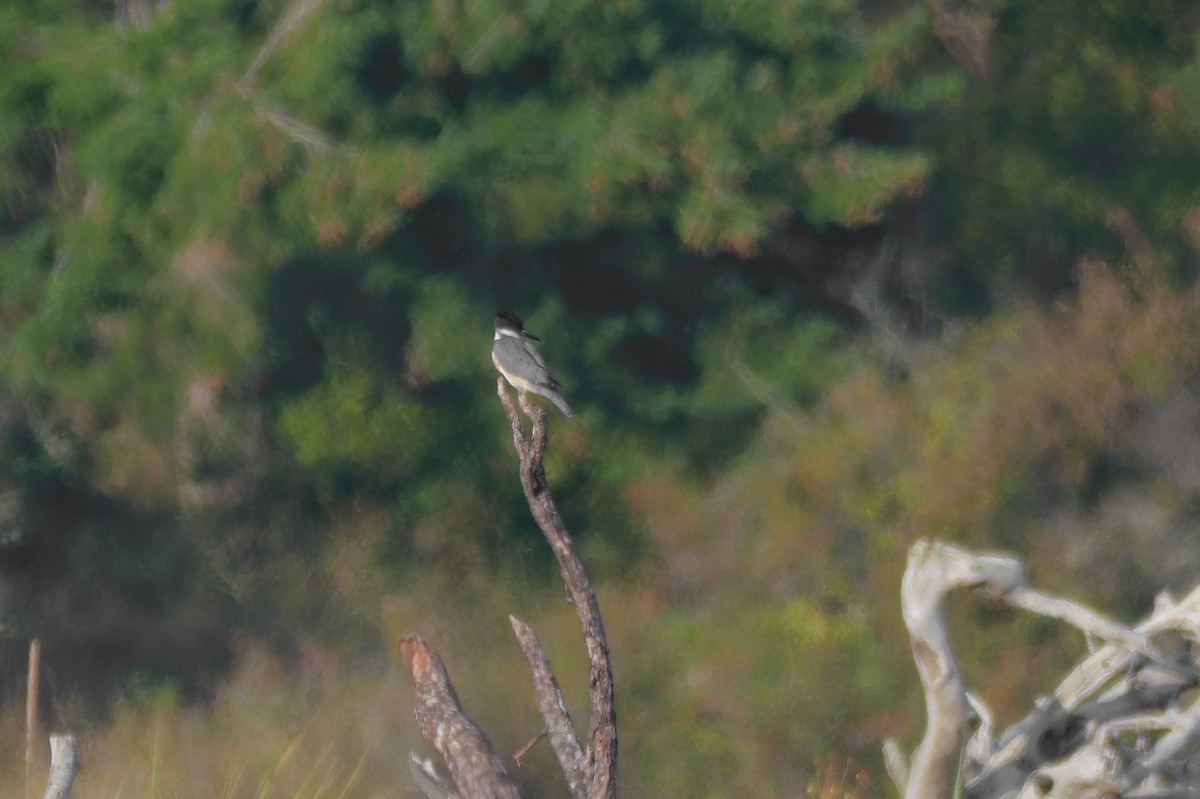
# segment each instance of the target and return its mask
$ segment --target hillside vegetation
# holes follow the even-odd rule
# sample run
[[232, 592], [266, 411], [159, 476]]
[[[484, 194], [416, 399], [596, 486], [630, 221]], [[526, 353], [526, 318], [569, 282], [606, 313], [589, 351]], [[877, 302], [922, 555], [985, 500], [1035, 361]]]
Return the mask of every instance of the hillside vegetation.
[[[0, 11], [0, 614], [0, 794], [20, 795], [25, 651], [34, 636], [44, 647], [43, 721], [84, 734], [79, 796], [410, 796], [407, 751], [420, 748], [395, 639], [418, 631], [445, 655], [464, 701], [503, 754], [515, 752], [542, 727], [506, 617], [516, 612], [537, 628], [575, 707], [585, 707], [577, 627], [523, 499], [487, 347], [496, 310], [515, 310], [538, 335], [578, 417], [552, 417], [546, 473], [599, 592], [614, 658], [623, 794], [684, 797], [884, 796], [879, 741], [918, 736], [922, 699], [898, 607], [906, 548], [923, 535], [1017, 553], [1038, 582], [1129, 620], [1144, 615], [1158, 589], [1190, 587], [1200, 569], [1200, 288], [1200, 7], [1182, 0], [899, 2], [856, 0], [407, 3], [394, 0], [93, 2], [9, 2]], [[1018, 718], [1086, 644], [1055, 625], [999, 610], [952, 608], [964, 670], [1004, 722]], [[562, 794], [544, 745], [516, 772], [530, 796]]]

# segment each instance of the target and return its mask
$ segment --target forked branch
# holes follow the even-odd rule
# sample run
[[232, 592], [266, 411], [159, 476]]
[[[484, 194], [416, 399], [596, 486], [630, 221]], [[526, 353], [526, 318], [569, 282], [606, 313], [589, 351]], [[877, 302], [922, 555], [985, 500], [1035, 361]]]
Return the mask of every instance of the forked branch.
[[[578, 615], [589, 664], [589, 686], [591, 713], [584, 765], [588, 799], [614, 799], [616, 794], [617, 744], [613, 682], [607, 641], [598, 602], [589, 582], [582, 561], [551, 496], [542, 461], [546, 447], [547, 423], [545, 411], [529, 402], [525, 394], [520, 396], [521, 408], [532, 421], [531, 436], [526, 437], [518, 413], [502, 379], [497, 380], [497, 391], [509, 419], [515, 448], [520, 460], [520, 478], [532, 515], [555, 554], [571, 601]], [[548, 728], [554, 723], [547, 718]]]
[[510, 615], [510, 621], [523, 651], [532, 680], [536, 699], [546, 725], [546, 734], [566, 779], [573, 799], [584, 799], [587, 795], [586, 759], [564, 699], [549, 662], [534, 631], [522, 621]]
[[[616, 799], [617, 745], [612, 675], [606, 638], [597, 600], [589, 582], [580, 557], [551, 496], [542, 463], [547, 441], [547, 415], [521, 395], [521, 407], [532, 422], [531, 436], [526, 437], [518, 412], [501, 379], [497, 390], [512, 427], [513, 439], [520, 463], [520, 480], [532, 514], [556, 556], [572, 603], [578, 615], [588, 657], [591, 715], [586, 749], [581, 745], [546, 655], [532, 629], [515, 618], [509, 617], [527, 662], [550, 743], [564, 773], [573, 799]], [[440, 659], [419, 637], [407, 636], [400, 641], [402, 655], [416, 687], [416, 717], [422, 732], [442, 757], [460, 796], [466, 799], [517, 799], [518, 790], [488, 741], [463, 710]], [[409, 759], [418, 787], [429, 796], [445, 796], [445, 783], [430, 763], [414, 756]]]

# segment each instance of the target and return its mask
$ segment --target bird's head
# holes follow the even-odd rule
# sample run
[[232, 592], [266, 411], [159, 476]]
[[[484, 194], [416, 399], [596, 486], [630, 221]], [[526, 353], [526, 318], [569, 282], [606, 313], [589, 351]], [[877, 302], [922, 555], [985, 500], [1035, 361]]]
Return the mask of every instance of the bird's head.
[[525, 329], [523, 323], [520, 318], [513, 313], [508, 311], [499, 311], [495, 321], [495, 332], [499, 335], [506, 335], [514, 337], [540, 341], [540, 338]]

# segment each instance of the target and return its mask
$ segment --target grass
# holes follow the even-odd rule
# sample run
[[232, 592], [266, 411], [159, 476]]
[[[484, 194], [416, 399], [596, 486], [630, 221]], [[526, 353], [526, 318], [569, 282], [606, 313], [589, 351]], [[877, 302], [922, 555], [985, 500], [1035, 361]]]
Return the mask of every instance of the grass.
[[[246, 658], [209, 707], [186, 707], [169, 691], [143, 694], [116, 707], [111, 722], [82, 732], [81, 769], [74, 791], [75, 796], [103, 799], [175, 799], [185, 797], [219, 797], [223, 799], [340, 799], [397, 797], [408, 795], [407, 753], [419, 747], [404, 675], [387, 671], [364, 674], [286, 672], [272, 659], [257, 651]], [[0, 761], [9, 766], [0, 771], [0, 796], [26, 796], [21, 767], [23, 722], [15, 707], [0, 711]], [[40, 753], [28, 795], [41, 795], [48, 766], [48, 750]]]

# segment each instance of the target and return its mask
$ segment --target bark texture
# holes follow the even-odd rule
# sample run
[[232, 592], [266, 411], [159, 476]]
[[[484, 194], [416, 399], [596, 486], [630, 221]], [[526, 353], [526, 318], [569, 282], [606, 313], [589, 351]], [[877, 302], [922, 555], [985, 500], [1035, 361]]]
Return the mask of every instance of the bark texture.
[[571, 601], [578, 615], [589, 664], [589, 689], [591, 713], [585, 759], [586, 796], [592, 799], [612, 799], [616, 798], [617, 742], [614, 691], [608, 646], [598, 602], [586, 574], [583, 563], [552, 498], [543, 465], [547, 439], [547, 417], [545, 411], [529, 402], [525, 395], [520, 396], [521, 408], [532, 423], [531, 435], [527, 438], [516, 409], [502, 379], [497, 380], [497, 391], [510, 421], [514, 444], [520, 460], [520, 480], [532, 514], [557, 559]]
[[400, 641], [402, 656], [414, 681], [416, 696], [415, 716], [422, 733], [442, 757], [460, 794], [468, 799], [519, 799], [520, 794], [486, 737], [464, 712], [440, 658], [419, 637], [407, 636]]

